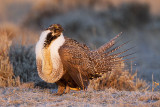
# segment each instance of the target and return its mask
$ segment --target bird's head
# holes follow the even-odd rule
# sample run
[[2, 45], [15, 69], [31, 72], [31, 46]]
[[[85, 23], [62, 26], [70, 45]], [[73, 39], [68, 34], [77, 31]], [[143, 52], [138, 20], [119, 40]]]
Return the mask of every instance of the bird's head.
[[63, 27], [59, 24], [54, 24], [50, 25], [46, 30], [49, 30], [51, 32], [52, 36], [56, 36], [56, 37], [60, 36], [63, 31], [64, 31]]
[[51, 46], [50, 45], [54, 40], [54, 42], [62, 38], [63, 40], [63, 33], [62, 33], [64, 30], [60, 24], [53, 24], [49, 26], [46, 30], [42, 32], [40, 37], [40, 41], [41, 41], [45, 42], [42, 44], [44, 44], [44, 48], [49, 47], [47, 46]]

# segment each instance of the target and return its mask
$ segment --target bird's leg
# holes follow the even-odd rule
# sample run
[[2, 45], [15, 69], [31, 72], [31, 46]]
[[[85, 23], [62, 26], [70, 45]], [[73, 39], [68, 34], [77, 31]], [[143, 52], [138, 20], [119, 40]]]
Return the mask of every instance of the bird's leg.
[[69, 93], [70, 92], [70, 88], [68, 84], [66, 87], [65, 94]]
[[62, 83], [58, 82], [57, 84], [58, 86], [58, 90], [56, 94], [54, 95], [62, 95], [65, 89], [65, 85]]
[[57, 95], [62, 95], [65, 89], [65, 86], [59, 85], [58, 84], [58, 88]]
[[84, 87], [83, 79], [81, 74], [81, 70], [78, 66], [78, 69], [81, 81], [83, 89], [84, 91], [85, 89], [85, 85]]

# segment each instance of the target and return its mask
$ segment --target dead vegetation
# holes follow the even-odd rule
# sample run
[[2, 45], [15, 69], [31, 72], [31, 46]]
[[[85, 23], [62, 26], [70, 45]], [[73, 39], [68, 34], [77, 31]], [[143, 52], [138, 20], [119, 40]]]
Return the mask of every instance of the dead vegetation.
[[19, 86], [20, 84], [20, 82], [19, 77], [15, 77], [13, 70], [13, 67], [11, 63], [10, 64], [9, 53], [10, 47], [12, 44], [12, 40], [9, 39], [12, 37], [13, 37], [11, 32], [9, 31], [5, 31], [1, 30], [0, 33], [0, 87], [16, 86]]
[[[20, 85], [20, 80], [21, 82], [22, 87], [34, 87], [33, 82], [37, 85], [39, 86], [46, 87], [50, 85], [46, 85], [39, 81], [42, 81], [39, 77], [37, 73], [36, 66], [34, 49], [34, 45], [33, 44], [31, 45], [16, 44], [12, 44], [13, 38], [16, 38], [15, 34], [16, 35], [20, 33], [14, 33], [14, 37], [12, 31], [7, 29], [2, 32], [0, 32], [1, 36], [1, 55], [1, 77], [4, 82], [0, 82], [4, 84], [4, 85], [1, 86], [16, 86]], [[123, 61], [117, 64], [117, 66], [120, 66], [119, 69], [115, 69], [115, 70], [104, 74], [103, 73], [101, 78], [91, 80], [90, 83], [89, 87], [91, 87], [96, 90], [103, 90], [107, 88], [112, 88], [120, 90], [134, 91], [146, 88], [146, 84], [144, 81], [140, 81], [138, 78], [135, 82], [135, 75], [130, 74], [128, 71], [124, 70], [124, 65]], [[12, 35], [11, 37], [10, 35], [11, 33]], [[14, 79], [14, 83], [12, 83], [13, 81]], [[30, 82], [27, 84], [25, 83]], [[55, 88], [54, 84], [53, 87]], [[11, 38], [12, 37], [12, 39], [8, 39]]]
[[107, 88], [111, 88], [119, 90], [134, 91], [146, 91], [148, 89], [148, 85], [147, 84], [144, 80], [136, 79], [136, 77], [137, 73], [133, 74], [129, 73], [129, 71], [126, 70], [122, 71], [111, 71], [102, 75], [103, 76], [96, 79], [91, 80], [90, 83], [89, 87], [91, 87], [96, 90], [103, 90]]
[[[51, 87], [51, 85], [44, 82], [40, 82], [42, 81], [39, 77], [37, 73], [35, 59], [34, 47], [35, 41], [36, 41], [38, 36], [35, 36], [35, 33], [27, 32], [26, 33], [25, 29], [20, 31], [14, 29], [19, 29], [18, 27], [14, 25], [6, 24], [5, 26], [1, 26], [0, 31], [0, 87], [17, 87], [30, 88], [39, 87], [44, 88]], [[32, 37], [33, 40], [28, 41], [25, 37], [24, 39], [23, 36], [26, 37], [28, 33], [29, 34], [31, 34], [27, 37]], [[52, 87], [55, 88], [55, 86], [53, 83]]]
[[107, 89], [104, 91], [73, 91], [71, 92], [73, 93], [60, 96], [55, 96], [51, 93], [55, 92], [54, 90], [42, 89], [36, 89], [30, 88], [32, 89], [24, 88], [5, 88], [1, 89], [0, 90], [0, 102], [1, 100], [0, 106], [19, 106], [17, 105], [26, 106], [74, 106], [100, 106], [104, 107], [108, 106], [129, 107], [127, 106], [140, 107], [151, 107], [151, 106], [155, 107], [159, 107], [160, 105], [160, 94], [157, 92], [153, 93], [148, 91], [143, 93], [136, 91], [137, 92], [129, 91], [118, 91], [114, 89]]
[[[12, 24], [9, 22], [0, 26], [0, 87], [6, 87], [4, 88], [0, 88], [0, 106], [13, 106], [19, 105], [26, 106], [30, 105], [33, 106], [37, 105], [50, 106], [76, 106], [80, 105], [85, 106], [91, 106], [98, 105], [105, 106], [109, 104], [112, 106], [148, 106], [160, 106], [160, 97], [159, 92], [150, 92], [151, 90], [147, 90], [149, 84], [143, 80], [150, 81], [152, 72], [148, 67], [154, 67], [158, 69], [154, 75], [154, 84], [159, 83], [159, 65], [153, 64], [155, 61], [159, 62], [158, 55], [159, 57], [159, 26], [160, 22], [159, 18], [153, 21], [150, 11], [156, 10], [154, 6], [158, 4], [151, 1], [146, 2], [152, 2], [149, 6], [144, 2], [140, 5], [134, 4], [124, 4], [119, 7], [118, 6], [122, 1], [112, 1], [113, 5], [110, 0], [100, 0], [100, 3], [94, 0], [80, 1], [76, 2], [73, 0], [68, 1], [66, 0], [57, 0], [53, 2], [49, 0], [38, 0], [35, 2], [31, 0], [26, 1], [16, 0], [13, 2], [7, 0], [0, 5], [0, 15], [1, 17], [0, 22], [3, 21], [13, 20], [17, 24]], [[133, 74], [126, 69], [118, 69], [111, 72], [105, 73], [99, 78], [91, 80], [88, 89], [92, 89], [92, 91], [88, 91], [70, 92], [72, 93], [60, 97], [56, 97], [51, 94], [57, 90], [53, 90], [57, 88], [55, 84], [48, 84], [42, 81], [37, 74], [35, 60], [34, 48], [35, 44], [38, 39], [40, 32], [32, 28], [40, 29], [45, 27], [52, 23], [62, 22], [68, 36], [72, 37], [89, 44], [93, 47], [97, 47], [106, 42], [111, 35], [113, 36], [123, 30], [127, 32], [127, 36], [124, 40], [130, 36], [138, 38], [139, 42], [136, 42], [139, 47], [145, 42], [148, 44], [139, 48], [144, 51], [143, 55], [137, 58], [144, 58], [148, 65], [143, 65], [141, 61], [138, 65], [143, 66], [144, 70], [142, 74], [138, 72]], [[22, 13], [16, 13], [10, 16], [11, 11], [15, 8], [20, 11], [23, 6]], [[64, 4], [63, 8], [57, 8], [60, 4]], [[145, 50], [146, 46], [152, 48], [152, 50]], [[17, 3], [21, 3], [22, 7], [18, 8]], [[151, 51], [148, 57], [146, 53], [147, 52]], [[21, 19], [18, 23], [15, 19]], [[106, 7], [106, 3], [111, 3]], [[138, 77], [142, 77], [144, 79], [139, 79]], [[39, 88], [47, 88], [42, 90]], [[134, 11], [138, 8], [139, 11]], [[98, 8], [100, 4], [101, 8]], [[149, 37], [152, 35], [153, 38]], [[156, 57], [149, 57], [154, 56]]]
[[[6, 67], [14, 73], [9, 73], [15, 77], [19, 77], [21, 82], [34, 82], [39, 85], [40, 84], [35, 82], [39, 82], [41, 83], [41, 79], [38, 77], [36, 69], [34, 49], [35, 44], [38, 39], [38, 31], [28, 30], [23, 28], [23, 27], [27, 27], [27, 24], [31, 24], [36, 26], [40, 24], [44, 21], [48, 20], [47, 17], [57, 17], [63, 20], [61, 14], [65, 13], [66, 15], [64, 20], [68, 19], [70, 21], [64, 21], [64, 26], [68, 32], [72, 32], [78, 35], [80, 40], [87, 42], [89, 37], [93, 43], [96, 39], [95, 45], [99, 45], [103, 40], [102, 40], [110, 29], [113, 28], [117, 29], [116, 27], [120, 28], [125, 28], [129, 26], [132, 28], [135, 23], [140, 23], [140, 26], [150, 22], [150, 15], [149, 6], [145, 4], [135, 4], [137, 3], [129, 4], [124, 4], [119, 7], [115, 7], [109, 4], [108, 10], [104, 10], [104, 8], [100, 11], [94, 11], [101, 3], [109, 3], [106, 1], [100, 1], [98, 5], [96, 1], [91, 1], [89, 0], [85, 2], [79, 1], [79, 3], [73, 1], [67, 2], [65, 0], [59, 1], [49, 1], [45, 2], [40, 0], [36, 3], [34, 2], [32, 7], [30, 11], [26, 16], [28, 17], [22, 21], [26, 24], [21, 28], [13, 24], [5, 24], [5, 26], [1, 26], [1, 35], [7, 35], [4, 36], [7, 40], [1, 38], [2, 40], [1, 48], [6, 48], [1, 50], [5, 55], [3, 60], [7, 60], [10, 67]], [[137, 74], [132, 74], [127, 70], [122, 69], [116, 70], [103, 74], [101, 78], [95, 79], [90, 82], [90, 86], [96, 90], [100, 90], [111, 87], [120, 90], [126, 90], [130, 91], [141, 90], [146, 89], [146, 82], [137, 78]], [[84, 19], [84, 17], [78, 19], [74, 18], [70, 20], [71, 17], [69, 12], [73, 9], [78, 9], [74, 12], [76, 13], [82, 11], [77, 10], [80, 8], [83, 8], [91, 15]], [[61, 10], [59, 7], [57, 12], [55, 9], [61, 3], [65, 5]], [[100, 37], [96, 35], [102, 35], [102, 39], [98, 39]], [[94, 34], [94, 37], [87, 36]], [[89, 20], [93, 18], [93, 22]], [[97, 21], [100, 17], [101, 21]], [[104, 30], [108, 27], [108, 31]], [[40, 85], [46, 87], [48, 85]], [[70, 33], [71, 37], [74, 34]], [[130, 25], [127, 24], [131, 21]], [[7, 47], [3, 46], [4, 43]], [[82, 14], [86, 15], [83, 12]], [[89, 8], [87, 9], [83, 7]], [[6, 43], [2, 42], [6, 41]], [[102, 25], [103, 27], [99, 26]], [[10, 4], [10, 2], [7, 3]], [[88, 23], [85, 22], [88, 21]], [[84, 15], [79, 15], [82, 16]]]

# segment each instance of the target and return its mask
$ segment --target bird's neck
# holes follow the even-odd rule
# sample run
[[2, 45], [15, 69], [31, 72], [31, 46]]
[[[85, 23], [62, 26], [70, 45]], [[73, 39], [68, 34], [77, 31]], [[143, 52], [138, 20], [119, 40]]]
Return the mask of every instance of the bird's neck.
[[59, 50], [60, 47], [64, 44], [65, 40], [63, 34], [61, 34], [58, 38], [52, 41], [49, 46], [43, 49], [43, 54], [42, 52], [43, 56], [43, 69], [44, 73], [49, 74], [53, 71], [51, 70], [55, 70], [59, 69], [61, 62], [61, 61], [58, 50]]
[[36, 45], [36, 56], [37, 60], [39, 57], [42, 61], [42, 72], [45, 74], [49, 74], [53, 71], [51, 70], [55, 70], [58, 69], [61, 63], [61, 61], [58, 50], [59, 50], [60, 47], [64, 44], [65, 40], [64, 35], [63, 37], [63, 33], [61, 33], [61, 35], [50, 43], [50, 45], [46, 47], [44, 47], [45, 41], [47, 38], [48, 33], [50, 33], [49, 30], [45, 30], [47, 31], [42, 32], [39, 40], [37, 44]]
[[[58, 54], [58, 51], [59, 49], [64, 43], [65, 42], [65, 39], [62, 32], [61, 35], [57, 38], [55, 40], [52, 41], [49, 47], [51, 51], [51, 53], [55, 54], [54, 53], [57, 53]], [[53, 53], [53, 52], [55, 52]]]

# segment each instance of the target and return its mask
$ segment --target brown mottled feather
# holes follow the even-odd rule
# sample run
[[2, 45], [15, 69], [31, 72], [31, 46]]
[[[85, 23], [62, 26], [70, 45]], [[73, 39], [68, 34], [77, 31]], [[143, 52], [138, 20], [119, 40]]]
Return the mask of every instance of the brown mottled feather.
[[[45, 48], [43, 55], [44, 55], [44, 61], [42, 66], [42, 61], [41, 59], [37, 59], [37, 69], [39, 74], [41, 78], [47, 82], [51, 82], [49, 83], [56, 82], [58, 85], [58, 93], [56, 93], [60, 95], [63, 94], [64, 89], [66, 88], [66, 92], [68, 93], [70, 89], [69, 87], [76, 88], [80, 88], [84, 90], [87, 88], [90, 79], [99, 77], [101, 73], [103, 73], [114, 70], [119, 69], [123, 69], [124, 67], [123, 58], [129, 55], [131, 55], [130, 54], [120, 57], [118, 56], [126, 52], [131, 49], [131, 48], [119, 53], [115, 54], [112, 53], [117, 50], [124, 45], [128, 43], [128, 42], [125, 43], [115, 48], [111, 49], [115, 44], [116, 39], [122, 34], [120, 33], [115, 37], [107, 43], [102, 46], [96, 50], [90, 50], [87, 46], [67, 37], [65, 37], [65, 41], [63, 45], [59, 48], [60, 61], [58, 62], [59, 64], [59, 69], [53, 71], [52, 63], [50, 55], [49, 49]], [[43, 71], [51, 71], [52, 69], [52, 73], [48, 75], [49, 74], [43, 74], [42, 70]], [[54, 28], [55, 24], [48, 28], [52, 31], [52, 27]], [[56, 25], [60, 26], [61, 29], [61, 25]]]
[[70, 39], [66, 37], [65, 39], [66, 41], [63, 46], [59, 49], [59, 54], [60, 54], [63, 65], [64, 68], [67, 72], [77, 84], [77, 85], [83, 89], [83, 87], [87, 88], [86, 87], [88, 84], [88, 79], [90, 75], [93, 71], [92, 68], [93, 70], [93, 64], [90, 59], [88, 54], [89, 50], [89, 48], [83, 44], [81, 44], [77, 42], [74, 40]]
[[108, 53], [104, 53], [109, 47], [110, 49], [113, 44], [114, 46], [115, 41], [119, 36], [121, 34], [119, 34], [108, 43], [107, 43], [98, 49], [94, 51], [91, 51], [86, 45], [78, 43], [78, 42], [69, 38], [65, 37], [65, 41], [66, 40], [62, 47], [59, 50], [59, 54], [60, 54], [63, 65], [64, 68], [77, 85], [82, 89], [87, 87], [89, 79], [90, 79], [93, 77], [98, 77], [97, 73], [102, 73], [106, 72], [111, 71], [114, 69], [119, 69], [119, 68], [123, 69], [124, 68], [124, 64], [122, 60], [122, 57], [119, 57], [119, 55], [129, 50], [129, 49], [121, 53], [110, 55], [113, 51], [115, 51], [128, 42], [125, 43], [115, 48], [110, 50]]

